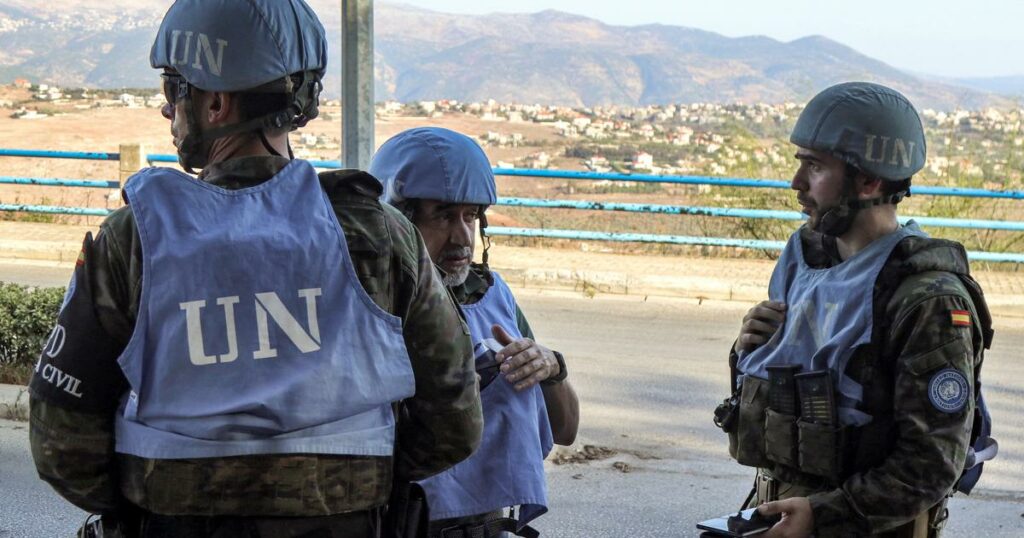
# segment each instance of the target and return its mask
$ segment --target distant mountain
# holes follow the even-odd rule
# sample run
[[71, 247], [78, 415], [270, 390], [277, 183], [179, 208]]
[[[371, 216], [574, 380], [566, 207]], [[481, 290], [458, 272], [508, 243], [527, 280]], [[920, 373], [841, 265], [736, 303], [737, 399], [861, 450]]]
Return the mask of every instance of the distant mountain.
[[1024, 75], [1018, 75], [1016, 76], [974, 78], [964, 78], [954, 79], [953, 82], [960, 85], [984, 91], [991, 92], [1016, 97], [1018, 101], [1024, 98]]
[[[824, 87], [842, 81], [858, 79], [886, 83], [906, 93], [921, 107], [976, 107], [1009, 102], [989, 92], [1000, 87], [939, 82], [908, 74], [827, 38], [814, 35], [786, 43], [760, 36], [733, 38], [697, 29], [666, 25], [616, 26], [581, 16], [551, 10], [530, 14], [454, 15], [403, 5], [377, 2], [375, 17], [376, 98], [406, 101], [451, 98], [465, 101], [486, 100], [589, 106], [613, 104], [636, 105], [681, 102], [765, 102], [804, 101]], [[20, 76], [63, 85], [155, 87], [156, 74], [148, 66], [148, 49], [168, 0], [68, 0], [44, 4], [35, 0], [0, 0], [0, 83]], [[330, 58], [339, 58], [340, 15], [337, 0], [311, 0], [331, 38]], [[339, 65], [334, 62], [326, 80], [327, 95], [338, 95]]]

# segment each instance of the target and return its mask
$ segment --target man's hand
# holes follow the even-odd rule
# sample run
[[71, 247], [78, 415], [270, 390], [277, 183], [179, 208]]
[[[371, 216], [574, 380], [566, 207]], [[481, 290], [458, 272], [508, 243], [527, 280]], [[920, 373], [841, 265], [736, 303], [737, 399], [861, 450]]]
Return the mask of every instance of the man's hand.
[[515, 339], [500, 326], [495, 324], [492, 328], [492, 333], [495, 338], [503, 347], [496, 355], [497, 360], [501, 362], [500, 370], [509, 382], [513, 383], [516, 391], [523, 391], [550, 377], [557, 375], [560, 367], [552, 351], [528, 338]]
[[763, 504], [758, 509], [762, 515], [768, 516], [782, 513], [782, 519], [764, 534], [763, 538], [805, 538], [810, 537], [814, 527], [814, 518], [809, 500], [805, 497], [796, 497]]
[[736, 353], [752, 351], [769, 340], [779, 328], [785, 319], [786, 305], [780, 302], [772, 301], [763, 301], [750, 309], [743, 319], [739, 336], [734, 347]]

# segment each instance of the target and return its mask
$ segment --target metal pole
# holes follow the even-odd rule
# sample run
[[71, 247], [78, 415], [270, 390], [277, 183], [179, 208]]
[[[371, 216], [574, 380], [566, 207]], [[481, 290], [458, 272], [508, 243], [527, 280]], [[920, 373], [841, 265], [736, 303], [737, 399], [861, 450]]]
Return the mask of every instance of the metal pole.
[[121, 192], [125, 186], [129, 178], [143, 168], [146, 164], [146, 153], [144, 147], [140, 144], [135, 143], [131, 144], [121, 144], [119, 147], [119, 180], [121, 189], [108, 195], [108, 200], [119, 203], [122, 201]]
[[367, 169], [375, 147], [374, 130], [375, 112], [374, 107], [373, 12], [373, 0], [341, 0], [342, 14], [342, 58], [341, 75], [342, 97], [342, 164], [347, 168]]

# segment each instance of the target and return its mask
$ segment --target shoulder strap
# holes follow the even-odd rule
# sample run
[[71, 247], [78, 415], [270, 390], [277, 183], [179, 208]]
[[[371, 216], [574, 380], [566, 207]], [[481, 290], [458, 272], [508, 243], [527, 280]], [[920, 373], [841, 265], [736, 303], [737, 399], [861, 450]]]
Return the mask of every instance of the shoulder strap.
[[975, 309], [976, 318], [982, 332], [983, 344], [984, 349], [990, 349], [994, 333], [992, 326], [992, 318], [981, 288], [979, 284], [968, 274], [958, 274], [959, 278], [964, 285], [968, 292]]
[[[958, 263], [953, 266], [945, 266], [939, 261], [942, 257], [941, 249], [963, 249], [959, 244], [943, 240], [927, 239], [928, 243], [915, 252], [926, 254], [915, 263], [905, 259], [897, 259], [897, 255], [905, 253], [898, 248], [877, 279], [874, 309], [876, 331], [871, 343], [880, 351], [883, 336], [888, 333], [888, 322], [884, 312], [901, 288], [900, 284], [909, 276], [928, 271], [942, 271], [956, 275], [969, 295], [973, 315], [981, 334], [981, 349], [974, 349], [979, 359], [974, 370], [975, 408], [972, 430], [966, 465], [954, 488], [958, 492], [969, 494], [980, 478], [984, 461], [994, 458], [998, 450], [998, 443], [991, 436], [991, 418], [984, 400], [980, 376], [984, 350], [990, 348], [994, 334], [991, 315], [981, 287], [970, 275], [967, 267]], [[866, 382], [875, 379], [874, 370], [883, 367], [875, 357], [866, 367]], [[870, 389], [865, 382], [865, 393]], [[965, 253], [961, 259], [967, 260]]]

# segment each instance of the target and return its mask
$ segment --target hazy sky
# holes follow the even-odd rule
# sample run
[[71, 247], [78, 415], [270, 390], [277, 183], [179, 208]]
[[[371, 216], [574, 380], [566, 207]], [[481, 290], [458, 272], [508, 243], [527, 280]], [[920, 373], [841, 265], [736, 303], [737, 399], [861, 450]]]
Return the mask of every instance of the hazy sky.
[[648, 0], [517, 0], [398, 0], [405, 3], [443, 12], [479, 14], [497, 12], [526, 13], [554, 9], [587, 16], [615, 25], [637, 25], [655, 23], [693, 27], [730, 36], [763, 35], [785, 41], [813, 34], [823, 35], [903, 70], [955, 77], [1024, 75], [1024, 0]]

